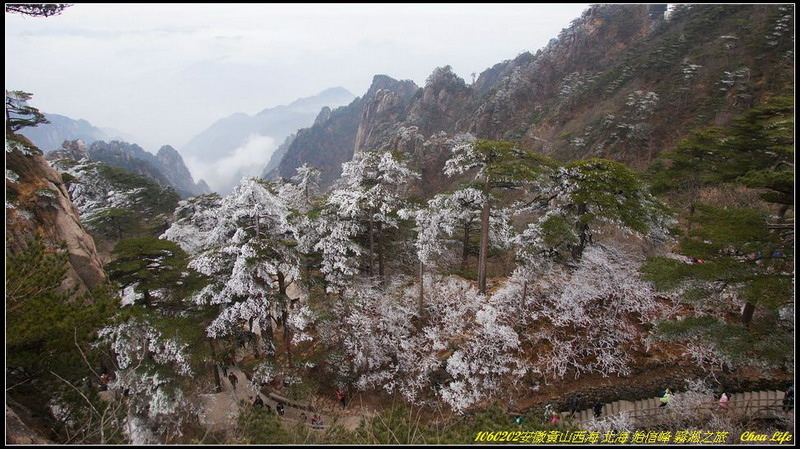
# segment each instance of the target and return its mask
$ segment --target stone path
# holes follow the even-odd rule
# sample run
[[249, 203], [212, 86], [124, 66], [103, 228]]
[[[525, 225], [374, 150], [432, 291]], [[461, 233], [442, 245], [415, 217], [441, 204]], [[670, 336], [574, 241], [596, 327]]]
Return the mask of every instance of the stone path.
[[[781, 408], [785, 392], [774, 390], [767, 391], [736, 393], [731, 395], [727, 407], [727, 412], [738, 412], [760, 416], [773, 417], [782, 412]], [[657, 421], [656, 417], [667, 409], [660, 407], [660, 397], [655, 397], [637, 401], [628, 401], [622, 400], [604, 404], [600, 419], [627, 413], [634, 419], [643, 424]], [[591, 409], [578, 411], [573, 420], [577, 425], [596, 419]], [[714, 401], [706, 404], [702, 404], [700, 408], [709, 413], [722, 412], [718, 402]], [[561, 416], [566, 419], [570, 413], [565, 411]], [[794, 411], [789, 412], [793, 415]]]
[[[281, 400], [280, 396], [273, 394], [264, 394], [258, 390], [238, 367], [227, 367], [228, 373], [232, 372], [237, 376], [238, 380], [235, 390], [227, 376], [223, 376], [222, 370], [218, 368], [223, 390], [219, 393], [199, 395], [195, 404], [201, 408], [200, 417], [200, 423], [210, 431], [222, 431], [235, 428], [241, 407], [250, 407], [249, 398], [259, 395], [266, 405], [276, 412], [277, 400]], [[291, 401], [283, 400], [285, 404], [285, 411], [282, 419], [291, 425], [302, 420], [301, 414], [305, 413], [308, 424], [315, 412], [310, 411], [308, 406], [304, 404], [295, 404]], [[350, 430], [355, 429], [361, 421], [361, 416], [344, 416], [338, 422]], [[322, 430], [328, 427], [335, 421], [332, 415], [317, 412], [323, 422]]]

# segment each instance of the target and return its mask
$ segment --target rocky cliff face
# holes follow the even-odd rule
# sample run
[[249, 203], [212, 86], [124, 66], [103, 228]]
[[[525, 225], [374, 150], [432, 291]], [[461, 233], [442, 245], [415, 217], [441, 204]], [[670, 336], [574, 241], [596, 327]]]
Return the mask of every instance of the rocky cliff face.
[[437, 173], [447, 156], [446, 136], [469, 132], [481, 138], [515, 141], [524, 147], [564, 161], [593, 157], [616, 159], [639, 169], [646, 167], [663, 149], [668, 149], [692, 130], [703, 126], [723, 124], [769, 95], [793, 92], [793, 40], [789, 23], [793, 23], [794, 7], [789, 5], [701, 5], [679, 6], [667, 21], [662, 14], [652, 14], [649, 5], [594, 5], [536, 54], [527, 52], [485, 70], [471, 86], [453, 74], [448, 66], [434, 70], [423, 89], [379, 75], [365, 96], [333, 112], [328, 119], [300, 132], [280, 163], [279, 175], [289, 178], [303, 162], [323, 169], [326, 184], [339, 175], [341, 162], [366, 149], [395, 149], [409, 153], [422, 172]]
[[353, 154], [354, 144], [364, 104], [363, 99], [356, 99], [350, 105], [338, 108], [332, 111], [328, 120], [298, 131], [294, 140], [289, 146], [277, 169], [277, 176], [288, 179], [295, 175], [296, 168], [306, 163], [315, 167], [321, 171], [320, 181], [322, 185], [329, 185], [341, 175], [341, 163], [350, 160]]
[[172, 146], [166, 145], [161, 147], [156, 155], [156, 159], [159, 163], [160, 170], [170, 182], [170, 183], [183, 198], [210, 193], [209, 187], [204, 188], [200, 183], [195, 183], [192, 176], [179, 153]]
[[157, 155], [153, 155], [137, 145], [119, 141], [96, 141], [87, 147], [83, 141], [64, 141], [61, 148], [47, 154], [47, 160], [70, 159], [78, 161], [84, 158], [103, 162], [131, 173], [144, 176], [154, 181], [163, 187], [172, 187], [183, 198], [210, 193], [208, 186], [203, 183], [195, 183], [181, 156], [175, 149], [168, 145], [162, 146]]
[[50, 248], [56, 248], [65, 242], [69, 257], [69, 269], [63, 286], [66, 290], [76, 286], [81, 293], [99, 286], [105, 282], [106, 278], [92, 238], [84, 230], [77, 210], [70, 200], [69, 195], [60, 175], [48, 165], [38, 149], [24, 136], [9, 134], [6, 141], [6, 205], [7, 233], [9, 250], [14, 251], [21, 248], [36, 234], [42, 235]]
[[[295, 175], [295, 169], [305, 163], [320, 169], [322, 173], [320, 179], [321, 185], [328, 186], [341, 175], [341, 163], [351, 160], [356, 147], [370, 145], [373, 140], [382, 138], [395, 125], [394, 120], [402, 113], [410, 98], [418, 88], [412, 81], [398, 81], [384, 75], [376, 75], [370, 88], [364, 96], [355, 99], [350, 104], [328, 112], [323, 110], [317, 117], [312, 127], [299, 130], [296, 136], [287, 149], [277, 168], [277, 176], [288, 179]], [[269, 173], [268, 177], [275, 177]], [[364, 119], [365, 113], [368, 119]]]

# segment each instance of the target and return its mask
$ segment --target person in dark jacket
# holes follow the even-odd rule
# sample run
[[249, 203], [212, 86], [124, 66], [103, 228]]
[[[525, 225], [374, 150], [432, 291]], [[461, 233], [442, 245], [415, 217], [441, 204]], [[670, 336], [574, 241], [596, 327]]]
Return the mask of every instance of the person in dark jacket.
[[788, 412], [793, 409], [794, 401], [794, 392], [793, 383], [786, 388], [783, 400], [783, 406], [782, 408], [784, 412]]
[[602, 410], [604, 405], [600, 402], [599, 401], [594, 404], [593, 409], [595, 418], [600, 418], [601, 416]]

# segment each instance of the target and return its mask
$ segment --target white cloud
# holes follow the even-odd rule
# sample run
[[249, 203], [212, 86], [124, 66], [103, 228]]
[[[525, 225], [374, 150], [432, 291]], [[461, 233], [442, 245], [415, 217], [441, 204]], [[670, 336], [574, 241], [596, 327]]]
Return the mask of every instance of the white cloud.
[[588, 5], [493, 4], [76, 4], [55, 17], [35, 18], [6, 13], [6, 87], [34, 93], [32, 104], [45, 111], [88, 120], [98, 127], [110, 126], [146, 139], [139, 144], [152, 151], [167, 143], [177, 148], [218, 119], [239, 111], [249, 114], [315, 94], [329, 87], [341, 86], [360, 96], [367, 90], [374, 74], [385, 74], [398, 79], [410, 79], [421, 85], [436, 66], [450, 65], [463, 79], [525, 51], [537, 51], [571, 22]]
[[213, 163], [208, 163], [200, 161], [193, 156], [185, 156], [185, 163], [192, 173], [195, 180], [204, 179], [211, 189], [221, 194], [227, 194], [244, 177], [260, 176], [261, 172], [268, 162], [276, 147], [275, 141], [272, 137], [252, 134], [244, 145], [234, 150], [231, 155]]

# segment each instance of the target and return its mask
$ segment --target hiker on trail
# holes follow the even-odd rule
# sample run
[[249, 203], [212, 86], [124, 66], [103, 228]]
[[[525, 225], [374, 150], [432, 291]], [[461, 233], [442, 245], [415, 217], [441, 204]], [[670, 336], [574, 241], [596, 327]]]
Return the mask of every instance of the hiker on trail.
[[281, 402], [280, 402], [276, 405], [276, 409], [278, 413], [280, 416], [284, 416], [285, 411], [285, 407], [283, 403]]
[[256, 396], [253, 403], [254, 406], [259, 408], [263, 408], [265, 404], [264, 403], [260, 396], [261, 395], [256, 395]]
[[572, 419], [577, 412], [578, 410], [578, 399], [577, 395], [572, 397], [569, 404], [569, 408], [571, 412], [570, 417]]
[[551, 425], [556, 425], [559, 423], [560, 419], [559, 415], [557, 413], [553, 412], [551, 417], [549, 421]]
[[100, 376], [101, 384], [100, 382], [99, 389], [101, 391], [106, 391], [108, 388], [108, 383], [110, 382], [110, 378], [108, 374], [104, 372]]
[[729, 398], [725, 392], [723, 392], [720, 397], [719, 402], [721, 409], [726, 410], [728, 404]]
[[238, 381], [238, 377], [236, 376], [234, 372], [230, 372], [228, 376], [229, 381], [230, 381], [232, 386], [235, 391], [236, 389], [236, 385]]
[[602, 403], [598, 401], [594, 404], [593, 409], [595, 418], [600, 418], [601, 416], [603, 405]]
[[794, 405], [794, 392], [793, 383], [786, 388], [783, 400], [783, 406], [782, 408], [784, 412], [788, 412], [792, 410]]
[[521, 426], [522, 425], [524, 421], [524, 417], [522, 415], [518, 415], [514, 420], [515, 423], [519, 426]]
[[219, 364], [221, 370], [223, 374], [223, 376], [228, 376], [227, 367], [226, 363], [223, 360], [223, 362]]
[[346, 400], [344, 392], [340, 389], [337, 389], [336, 394], [337, 399], [340, 403], [341, 404], [341, 408], [344, 409], [346, 404]]
[[316, 429], [320, 429], [323, 427], [323, 423], [321, 418], [319, 415], [315, 413], [311, 419], [311, 424], [312, 428]]
[[670, 400], [672, 395], [671, 391], [667, 388], [664, 394], [660, 399], [661, 403], [659, 407], [663, 407], [667, 406]]
[[255, 403], [253, 396], [250, 396], [249, 399], [249, 403], [252, 407], [253, 405], [254, 407]]
[[544, 421], [545, 423], [552, 419], [552, 415], [554, 414], [554, 411], [551, 404], [547, 404], [545, 408], [544, 415]]

